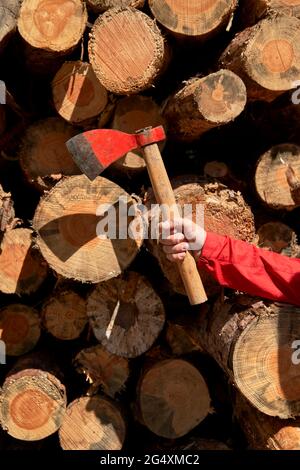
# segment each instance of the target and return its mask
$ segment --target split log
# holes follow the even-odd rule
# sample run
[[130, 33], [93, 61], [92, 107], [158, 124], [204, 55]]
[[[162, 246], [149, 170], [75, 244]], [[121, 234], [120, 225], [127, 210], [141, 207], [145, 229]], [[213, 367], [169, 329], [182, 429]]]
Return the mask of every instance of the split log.
[[6, 354], [10, 356], [19, 356], [32, 350], [36, 345], [40, 337], [41, 330], [40, 327], [40, 320], [38, 312], [34, 308], [20, 304], [10, 304], [0, 310], [0, 339], [5, 342]]
[[89, 296], [87, 302], [87, 314], [94, 333], [105, 349], [114, 354], [124, 357], [132, 358], [141, 355], [151, 347], [159, 335], [164, 325], [165, 317], [165, 313], [163, 303], [146, 278], [134, 272], [130, 272], [121, 277], [97, 285]]
[[60, 58], [71, 52], [76, 46], [82, 38], [87, 22], [87, 15], [85, 3], [80, 0], [23, 0], [18, 21], [18, 29], [27, 46], [26, 53], [32, 66], [38, 65], [42, 65], [50, 61], [55, 62]]
[[240, 2], [240, 11], [239, 26], [241, 27], [252, 26], [264, 17], [271, 14], [276, 13], [283, 14], [290, 17], [293, 16], [300, 18], [300, 0], [244, 0]]
[[299, 79], [300, 69], [300, 20], [294, 17], [280, 16], [281, 15], [265, 19], [261, 21], [253, 27], [248, 28], [237, 35], [222, 55], [220, 61], [221, 66], [230, 69], [242, 78], [247, 88], [247, 93], [249, 98], [255, 100], [260, 100], [271, 101], [287, 90], [293, 90], [295, 82]]
[[204, 133], [212, 128], [226, 124], [234, 120], [245, 108], [247, 97], [245, 85], [237, 75], [228, 70], [221, 70], [202, 78], [196, 78], [189, 81], [174, 95], [167, 100], [163, 107], [163, 115], [166, 120], [170, 136], [174, 139], [188, 142], [196, 140]]
[[120, 7], [124, 7], [143, 8], [144, 4], [145, 4], [145, 0], [87, 0], [87, 5], [89, 9], [90, 9], [95, 13], [102, 13], [111, 8]]
[[86, 377], [87, 381], [91, 384], [89, 394], [94, 394], [100, 387], [105, 394], [112, 398], [113, 398], [124, 389], [129, 376], [129, 364], [127, 359], [111, 354], [101, 346], [97, 345], [80, 351], [75, 358], [74, 363], [76, 369], [79, 373], [83, 373]]
[[126, 431], [126, 424], [118, 406], [109, 399], [98, 396], [92, 397], [82, 397], [72, 402], [68, 407], [61, 426], [59, 430], [59, 438], [62, 449], [67, 450], [102, 450], [106, 451], [121, 450], [125, 439]]
[[31, 229], [17, 228], [6, 232], [1, 243], [0, 254], [0, 291], [7, 294], [16, 294], [20, 295], [33, 293], [40, 287], [46, 278], [48, 273], [47, 263], [42, 258], [38, 250], [33, 247], [32, 233]]
[[137, 390], [137, 405], [141, 422], [156, 435], [170, 439], [175, 439], [184, 436], [204, 420], [210, 411], [210, 398], [207, 386], [200, 372], [190, 363], [181, 359], [170, 359], [160, 361], [143, 373], [139, 382]]
[[199, 343], [219, 364], [227, 373], [231, 380], [252, 405], [265, 414], [271, 416], [277, 416], [284, 419], [293, 418], [300, 415], [300, 382], [299, 367], [293, 359], [295, 351], [294, 343], [300, 336], [300, 309], [282, 304], [269, 304], [244, 296], [238, 296], [224, 302], [221, 298], [217, 301], [211, 310], [203, 309], [199, 323]]
[[72, 340], [78, 338], [84, 329], [87, 323], [86, 306], [86, 302], [82, 297], [72, 290], [68, 289], [60, 292], [54, 292], [52, 296], [43, 304], [41, 312], [43, 324], [44, 328], [57, 339], [64, 340]]
[[[119, 186], [103, 177], [98, 177], [92, 182], [84, 175], [67, 178], [57, 184], [40, 202], [36, 210], [33, 222], [33, 226], [38, 233], [37, 243], [44, 257], [52, 268], [64, 277], [86, 282], [96, 283], [110, 279], [119, 275], [134, 259], [143, 241], [143, 233], [135, 234], [132, 238], [127, 236], [131, 224], [138, 223], [140, 217], [133, 215], [127, 216], [128, 212], [135, 209], [135, 201]], [[105, 226], [108, 224], [109, 233], [99, 230], [99, 226]]]
[[294, 419], [284, 420], [268, 416], [260, 412], [251, 406], [248, 401], [239, 394], [237, 394], [234, 407], [234, 412], [245, 435], [251, 448], [257, 450], [300, 450], [300, 419]]
[[271, 209], [280, 209], [291, 210], [300, 205], [300, 147], [292, 144], [281, 144], [273, 147], [261, 156], [258, 162], [255, 175], [255, 185], [257, 193], [261, 200]]
[[[254, 219], [251, 211], [249, 207], [245, 202], [241, 194], [228, 189], [223, 185], [219, 183], [210, 183], [204, 178], [192, 176], [176, 178], [171, 181], [174, 191], [177, 204], [183, 208], [183, 215], [186, 217], [193, 217], [194, 221], [205, 226], [205, 230], [214, 232], [220, 235], [226, 235], [249, 242], [253, 241], [255, 234]], [[159, 215], [156, 210], [149, 210], [148, 218], [149, 220], [149, 238], [147, 241], [147, 245], [151, 253], [156, 257], [165, 276], [169, 280], [174, 291], [186, 295], [184, 287], [178, 271], [170, 261], [166, 257], [161, 247], [153, 237], [157, 236], [156, 230], [159, 219]], [[213, 277], [205, 269], [201, 269], [200, 274], [206, 290], [207, 295], [211, 296], [220, 291], [220, 288]], [[148, 191], [145, 200], [146, 205], [149, 209], [154, 202], [152, 191]]]
[[[124, 98], [117, 103], [112, 123], [112, 128], [118, 130], [128, 133], [133, 133], [138, 130], [150, 126], [154, 127], [162, 125], [164, 126], [165, 122], [160, 112], [160, 108], [151, 97], [147, 97], [138, 95]], [[140, 150], [135, 150], [130, 152], [113, 164], [111, 168], [117, 171], [120, 171], [129, 175], [133, 175], [145, 169], [146, 165], [144, 159]], [[164, 145], [163, 143], [159, 145], [161, 150], [163, 149]]]
[[41, 191], [49, 190], [64, 176], [79, 174], [81, 172], [73, 160], [65, 144], [71, 138], [78, 133], [78, 130], [65, 122], [59, 118], [52, 117], [44, 119], [33, 124], [28, 127], [22, 140], [20, 148], [20, 164], [28, 181], [33, 184]]
[[300, 248], [298, 244], [297, 237], [296, 233], [288, 226], [280, 222], [270, 222], [265, 224], [264, 224], [259, 228], [257, 232], [258, 238], [258, 246], [275, 252], [280, 253], [286, 256], [295, 257], [300, 257]]
[[74, 124], [81, 124], [86, 123], [103, 112], [108, 104], [109, 100], [107, 91], [99, 82], [90, 64], [80, 61], [71, 61], [64, 63], [55, 76], [52, 82], [52, 94], [55, 107], [59, 115], [67, 121]]
[[61, 377], [57, 368], [51, 364], [50, 366], [47, 359], [43, 356], [31, 354], [20, 359], [5, 379], [1, 392], [0, 411], [0, 420], [2, 428], [11, 436], [18, 439], [26, 441], [33, 441], [42, 439], [56, 432], [60, 426], [66, 407], [66, 393], [65, 388], [61, 381]]
[[181, 37], [197, 37], [204, 40], [209, 39], [220, 31], [225, 30], [234, 12], [237, 5], [237, 0], [231, 0], [224, 2], [220, 0], [216, 0], [203, 2], [196, 0], [189, 1], [187, 4], [182, 2], [182, 0], [149, 0], [149, 5], [152, 12], [156, 19], [160, 23], [172, 33]]
[[99, 80], [106, 89], [117, 94], [124, 95], [137, 93], [151, 87], [165, 67], [167, 56], [167, 51], [163, 37], [155, 22], [145, 14], [133, 8], [109, 9], [108, 11], [98, 17], [90, 33], [89, 48], [89, 59]]
[[0, 11], [0, 51], [3, 51], [9, 40], [16, 30], [17, 23], [17, 19], [21, 3], [21, 0], [1, 0]]

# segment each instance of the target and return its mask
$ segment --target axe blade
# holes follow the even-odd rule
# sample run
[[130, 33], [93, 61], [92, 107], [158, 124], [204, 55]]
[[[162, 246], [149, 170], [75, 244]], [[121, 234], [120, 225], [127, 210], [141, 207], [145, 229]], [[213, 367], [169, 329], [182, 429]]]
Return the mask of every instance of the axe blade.
[[75, 162], [80, 169], [90, 180], [94, 180], [99, 175], [109, 166], [130, 151], [138, 148], [137, 138], [136, 135], [129, 134], [119, 131], [108, 129], [99, 129], [85, 132], [81, 134], [77, 135], [66, 142], [66, 145]]

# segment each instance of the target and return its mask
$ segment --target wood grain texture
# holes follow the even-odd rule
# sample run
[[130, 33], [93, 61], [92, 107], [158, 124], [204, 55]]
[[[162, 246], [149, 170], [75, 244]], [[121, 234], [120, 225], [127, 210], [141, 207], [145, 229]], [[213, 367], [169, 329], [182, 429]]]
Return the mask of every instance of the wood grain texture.
[[61, 447], [65, 450], [103, 450], [110, 451], [123, 449], [122, 448], [126, 432], [126, 425], [117, 405], [106, 398], [98, 396], [92, 397], [83, 397], [72, 402], [68, 407], [59, 432], [59, 438]]
[[228, 70], [221, 70], [202, 78], [196, 78], [189, 81], [174, 95], [169, 98], [165, 103], [163, 107], [163, 115], [166, 120], [168, 129], [169, 136], [173, 139], [187, 142], [196, 140], [204, 133], [212, 128], [226, 124], [232, 121], [241, 114], [245, 107], [247, 99], [247, 95], [245, 86], [241, 79], [235, 74]]
[[181, 36], [196, 37], [207, 39], [214, 35], [221, 30], [225, 29], [237, 5], [237, 0], [231, 0], [227, 1], [221, 0], [207, 0], [203, 1], [193, 0], [184, 1], [180, 0], [149, 0], [149, 5], [153, 14], [158, 21], [171, 32]]
[[4, 49], [7, 44], [9, 40], [16, 30], [17, 23], [17, 19], [21, 3], [21, 0], [1, 0], [0, 11], [0, 52]]
[[149, 282], [142, 275], [132, 272], [130, 272], [125, 275], [107, 282], [98, 284], [89, 296], [87, 304], [87, 313], [93, 330], [96, 337], [109, 352], [120, 356], [129, 358], [141, 355], [151, 347], [163, 328], [165, 319], [165, 313], [163, 304], [161, 300], [155, 292]]
[[[87, 282], [97, 283], [118, 276], [134, 259], [143, 241], [143, 231], [138, 231], [135, 238], [122, 238], [122, 232], [128, 233], [128, 225], [139, 220], [138, 216], [125, 217], [129, 209], [134, 207], [135, 201], [119, 186], [103, 177], [97, 177], [92, 183], [85, 175], [66, 178], [60, 182], [43, 198], [38, 206], [34, 216], [33, 225], [38, 234], [37, 243], [45, 259], [54, 270], [65, 277]], [[116, 230], [116, 237], [109, 238], [103, 233], [97, 235], [97, 227], [101, 221], [110, 220], [109, 207], [112, 211], [116, 207], [117, 220], [119, 220], [119, 211], [125, 211], [125, 216], [120, 224], [113, 219], [113, 226]], [[123, 202], [119, 203], [121, 197]]]
[[257, 232], [258, 236], [258, 246], [283, 255], [293, 257], [300, 257], [300, 247], [299, 247], [296, 233], [288, 226], [280, 222], [269, 222], [260, 226]]
[[130, 8], [116, 9], [109, 10], [96, 20], [90, 34], [89, 47], [89, 58], [98, 79], [106, 89], [117, 94], [126, 95], [137, 93], [151, 87], [165, 66], [166, 56], [166, 50], [163, 36], [153, 20], [143, 13], [135, 9]]

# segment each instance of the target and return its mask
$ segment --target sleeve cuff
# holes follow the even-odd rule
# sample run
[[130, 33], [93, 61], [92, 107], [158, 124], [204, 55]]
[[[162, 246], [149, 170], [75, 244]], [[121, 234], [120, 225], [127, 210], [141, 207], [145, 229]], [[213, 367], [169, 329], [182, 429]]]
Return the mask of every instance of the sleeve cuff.
[[200, 260], [201, 258], [208, 259], [217, 258], [218, 255], [224, 246], [225, 240], [226, 242], [227, 237], [215, 234], [216, 233], [207, 232], [207, 234], [205, 242], [200, 255]]

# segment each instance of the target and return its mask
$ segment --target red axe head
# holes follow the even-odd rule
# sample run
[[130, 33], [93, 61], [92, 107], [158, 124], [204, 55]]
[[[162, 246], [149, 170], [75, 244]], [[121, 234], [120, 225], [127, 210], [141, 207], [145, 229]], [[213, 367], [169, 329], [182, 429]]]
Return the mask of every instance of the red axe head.
[[109, 166], [128, 152], [132, 150], [162, 141], [166, 138], [163, 126], [153, 128], [150, 127], [137, 132], [136, 134], [129, 134], [115, 130], [105, 129], [94, 130], [85, 132], [74, 137], [67, 141], [66, 145], [74, 160], [83, 173], [90, 179], [93, 180]]

